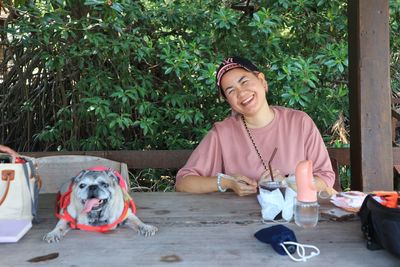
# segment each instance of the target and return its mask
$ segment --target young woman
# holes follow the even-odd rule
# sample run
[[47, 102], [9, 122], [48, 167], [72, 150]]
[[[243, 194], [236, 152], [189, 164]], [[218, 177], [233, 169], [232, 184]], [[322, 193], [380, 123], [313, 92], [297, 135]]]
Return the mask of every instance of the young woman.
[[[259, 179], [271, 179], [271, 172], [275, 180], [282, 180], [286, 176], [294, 174], [297, 163], [303, 160], [311, 160], [313, 164], [313, 173], [318, 189], [330, 191], [334, 183], [335, 176], [326, 147], [318, 130], [311, 118], [304, 112], [277, 106], [269, 106], [266, 96], [268, 85], [264, 75], [253, 63], [246, 59], [238, 57], [231, 57], [223, 61], [218, 70], [216, 76], [217, 86], [233, 110], [233, 115], [220, 122], [215, 123], [213, 127], [194, 151], [184, 167], [177, 172], [176, 183], [176, 191], [199, 193], [232, 190], [241, 196], [256, 193]], [[271, 170], [268, 165], [270, 160]]]

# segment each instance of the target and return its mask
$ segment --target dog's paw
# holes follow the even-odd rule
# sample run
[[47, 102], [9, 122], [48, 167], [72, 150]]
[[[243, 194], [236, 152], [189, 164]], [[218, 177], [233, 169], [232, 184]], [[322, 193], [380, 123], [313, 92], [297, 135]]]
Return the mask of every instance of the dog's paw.
[[158, 228], [154, 226], [146, 224], [145, 224], [141, 226], [140, 226], [138, 230], [138, 233], [142, 235], [146, 236], [146, 237], [155, 235], [155, 234], [158, 230]]
[[43, 240], [48, 243], [50, 243], [59, 242], [63, 236], [61, 232], [59, 231], [52, 231], [48, 233], [43, 237]]

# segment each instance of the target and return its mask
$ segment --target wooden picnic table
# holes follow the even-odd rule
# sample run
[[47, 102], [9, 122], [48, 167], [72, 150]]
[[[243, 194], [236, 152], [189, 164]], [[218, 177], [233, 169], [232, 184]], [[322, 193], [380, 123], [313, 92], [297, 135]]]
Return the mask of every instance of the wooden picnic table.
[[[55, 226], [56, 222], [53, 212], [55, 194], [40, 194], [39, 213], [42, 222], [36, 225], [16, 244], [0, 244], [0, 266], [173, 266], [300, 266], [305, 264], [293, 262], [288, 256], [278, 255], [270, 245], [260, 242], [253, 235], [260, 229], [274, 225], [261, 223], [260, 207], [255, 196], [239, 197], [231, 193], [222, 193], [200, 194], [150, 192], [132, 194], [137, 207], [137, 214], [144, 222], [156, 225], [160, 230], [154, 237], [143, 237], [128, 228], [122, 227], [106, 234], [75, 230], [69, 232], [61, 242], [52, 244], [46, 243], [40, 239]], [[360, 221], [356, 218], [352, 220], [341, 222], [322, 219], [315, 228], [309, 229], [300, 228], [293, 223], [285, 224], [294, 231], [299, 242], [317, 246], [322, 251], [320, 255], [307, 261], [306, 266], [375, 266], [400, 266], [400, 260], [384, 250], [368, 251], [360, 227]], [[58, 258], [38, 263], [31, 263], [26, 260], [51, 253], [59, 253]], [[331, 208], [323, 203], [322, 209]]]

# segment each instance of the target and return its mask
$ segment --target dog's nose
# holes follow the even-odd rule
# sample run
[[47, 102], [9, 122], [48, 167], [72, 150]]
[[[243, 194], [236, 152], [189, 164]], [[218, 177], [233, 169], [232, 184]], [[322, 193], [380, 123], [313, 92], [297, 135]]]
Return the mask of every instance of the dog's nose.
[[94, 191], [99, 188], [98, 187], [97, 185], [90, 185], [88, 188], [89, 191]]

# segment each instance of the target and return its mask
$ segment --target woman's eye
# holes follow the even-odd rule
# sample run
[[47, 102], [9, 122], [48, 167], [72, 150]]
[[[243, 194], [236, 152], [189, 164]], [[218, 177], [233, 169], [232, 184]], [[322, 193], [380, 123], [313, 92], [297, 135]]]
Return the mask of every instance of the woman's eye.
[[227, 93], [228, 95], [232, 93], [233, 91], [233, 89], [229, 89], [226, 91], [226, 95]]

